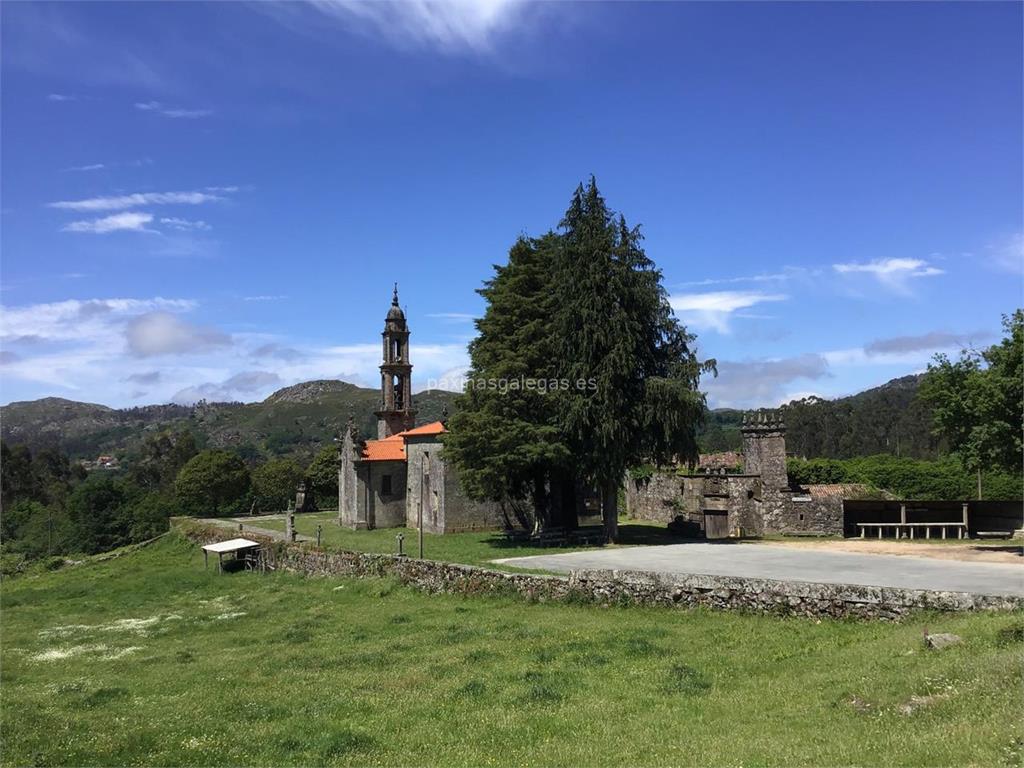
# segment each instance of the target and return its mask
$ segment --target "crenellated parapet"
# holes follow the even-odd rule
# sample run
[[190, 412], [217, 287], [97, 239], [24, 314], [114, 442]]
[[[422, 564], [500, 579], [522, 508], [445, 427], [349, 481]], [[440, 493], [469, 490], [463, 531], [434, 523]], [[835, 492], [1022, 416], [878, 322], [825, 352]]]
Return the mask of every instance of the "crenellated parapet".
[[740, 431], [744, 433], [769, 432], [785, 432], [786, 427], [782, 413], [779, 409], [760, 409], [753, 411], [744, 412]]

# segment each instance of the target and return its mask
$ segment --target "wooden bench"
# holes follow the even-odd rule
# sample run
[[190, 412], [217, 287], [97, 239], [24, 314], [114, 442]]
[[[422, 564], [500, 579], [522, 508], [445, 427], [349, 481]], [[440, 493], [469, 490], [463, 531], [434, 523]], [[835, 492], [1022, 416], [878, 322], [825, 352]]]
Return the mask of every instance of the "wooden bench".
[[857, 523], [860, 533], [860, 538], [865, 538], [869, 529], [877, 529], [877, 538], [881, 539], [885, 529], [889, 528], [893, 529], [896, 538], [915, 538], [915, 532], [924, 529], [925, 539], [930, 539], [932, 528], [941, 528], [941, 539], [947, 539], [947, 529], [955, 529], [959, 539], [963, 539], [967, 531], [967, 524], [963, 522], [938, 522], [916, 523], [889, 523]]

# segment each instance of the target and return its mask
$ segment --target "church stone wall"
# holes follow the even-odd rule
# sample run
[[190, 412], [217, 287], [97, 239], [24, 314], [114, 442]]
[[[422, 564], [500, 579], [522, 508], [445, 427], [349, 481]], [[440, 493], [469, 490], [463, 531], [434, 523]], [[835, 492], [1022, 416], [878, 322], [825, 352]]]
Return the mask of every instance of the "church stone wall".
[[422, 514], [423, 530], [432, 533], [445, 533], [444, 514], [448, 500], [444, 480], [444, 465], [441, 455], [442, 443], [434, 436], [411, 436], [406, 438], [406, 452], [408, 468], [407, 483], [407, 502], [405, 512], [405, 524], [411, 528], [417, 528]]
[[444, 532], [448, 533], [472, 531], [504, 529], [507, 525], [506, 519], [499, 504], [487, 502], [486, 503], [476, 502], [466, 498], [459, 487], [458, 473], [454, 468], [446, 465], [444, 478], [446, 503], [444, 510]]
[[[407, 474], [405, 461], [369, 461], [362, 464], [365, 474], [368, 507], [367, 516], [370, 528], [384, 528], [399, 527], [405, 524]], [[383, 494], [382, 484], [385, 476], [390, 476], [391, 494]]]

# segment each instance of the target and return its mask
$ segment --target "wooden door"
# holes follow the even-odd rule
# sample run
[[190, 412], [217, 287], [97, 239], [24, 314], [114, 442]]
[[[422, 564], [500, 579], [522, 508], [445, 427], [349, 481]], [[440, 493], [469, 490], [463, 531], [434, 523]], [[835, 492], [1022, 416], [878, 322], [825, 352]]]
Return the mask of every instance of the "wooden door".
[[704, 510], [705, 532], [706, 539], [719, 539], [728, 538], [729, 534], [728, 519], [728, 512], [725, 510]]

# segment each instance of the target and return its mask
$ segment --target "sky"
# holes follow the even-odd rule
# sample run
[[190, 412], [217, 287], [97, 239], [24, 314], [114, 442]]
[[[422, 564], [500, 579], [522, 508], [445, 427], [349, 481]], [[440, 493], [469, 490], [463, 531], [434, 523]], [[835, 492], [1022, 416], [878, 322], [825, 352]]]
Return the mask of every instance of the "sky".
[[0, 403], [54, 396], [120, 407], [201, 399], [255, 401], [286, 385], [323, 377], [377, 387], [381, 331], [395, 281], [410, 323], [414, 389], [456, 386], [483, 302], [476, 292], [519, 235], [539, 235], [557, 226], [576, 186], [593, 174], [609, 205], [643, 230], [647, 254], [659, 265], [672, 307], [696, 338], [700, 356], [717, 359], [719, 376], [701, 382], [712, 407], [770, 407], [801, 396], [841, 397], [926, 368], [933, 354], [987, 346], [1000, 337], [1001, 315], [1023, 305], [1022, 5], [1018, 3], [695, 3], [323, 2], [3, 3], [0, 7], [0, 305]]

